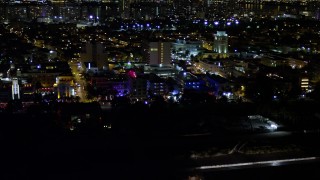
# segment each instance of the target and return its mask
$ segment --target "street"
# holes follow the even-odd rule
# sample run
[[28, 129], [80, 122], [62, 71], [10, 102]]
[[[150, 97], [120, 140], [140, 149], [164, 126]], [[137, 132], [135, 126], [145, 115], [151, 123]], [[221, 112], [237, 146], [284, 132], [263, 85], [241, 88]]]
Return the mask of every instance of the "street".
[[80, 63], [82, 62], [72, 61], [68, 63], [71, 69], [72, 73], [74, 77], [75, 82], [74, 82], [76, 85], [75, 89], [76, 95], [77, 96], [80, 98], [80, 102], [88, 102], [87, 98], [87, 93], [85, 89], [86, 85], [86, 81], [85, 80], [81, 75], [81, 74], [83, 71], [83, 64]]

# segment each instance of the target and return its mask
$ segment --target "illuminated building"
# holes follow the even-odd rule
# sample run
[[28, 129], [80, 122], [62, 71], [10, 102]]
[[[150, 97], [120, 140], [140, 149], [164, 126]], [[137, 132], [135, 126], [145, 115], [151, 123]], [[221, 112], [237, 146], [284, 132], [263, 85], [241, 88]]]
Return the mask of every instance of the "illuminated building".
[[230, 1], [228, 0], [206, 0], [206, 3], [208, 7], [209, 7], [214, 4], [228, 3]]
[[80, 55], [81, 61], [82, 62], [88, 62], [96, 64], [99, 69], [103, 69], [107, 67], [107, 53], [106, 53], [104, 45], [101, 43], [95, 42], [91, 42], [93, 43], [86, 43], [84, 50]]
[[150, 74], [152, 73], [157, 75], [158, 76], [162, 78], [175, 77], [175, 76], [177, 72], [177, 70], [176, 69], [169, 65], [145, 65], [144, 68], [144, 73], [146, 74]]
[[149, 64], [161, 64], [166, 65], [171, 64], [171, 42], [165, 42], [159, 41], [157, 42], [150, 42], [149, 45]]
[[101, 95], [101, 99], [108, 101], [112, 100], [115, 96], [123, 96], [128, 94], [130, 90], [127, 76], [123, 75], [109, 74], [105, 75], [95, 74], [97, 75], [90, 76], [89, 79], [89, 84], [96, 89], [98, 94]]
[[56, 79], [56, 83], [54, 85], [55, 89], [58, 99], [65, 97], [70, 97], [75, 95], [74, 84], [74, 79], [72, 75], [59, 75]]
[[[72, 92], [73, 86], [73, 79], [72, 75], [67, 75], [70, 83], [64, 82], [67, 78], [60, 77], [61, 74], [70, 74], [70, 69], [69, 65], [65, 62], [59, 62], [53, 63], [44, 63], [33, 65], [25, 66], [21, 66], [17, 69], [16, 74], [19, 79], [20, 85], [20, 98], [23, 100], [27, 98], [29, 100], [33, 93], [38, 93], [44, 96], [44, 95], [53, 93], [55, 89], [57, 93], [60, 90], [60, 97], [62, 93], [63, 94], [67, 94], [69, 97], [75, 93]], [[62, 92], [61, 88], [62, 84], [69, 84], [67, 89], [70, 89], [70, 92]]]
[[20, 86], [19, 88], [18, 78], [12, 78], [12, 100], [20, 99]]
[[129, 80], [130, 90], [130, 98], [140, 100], [145, 100], [147, 97], [147, 75], [139, 75], [138, 77], [134, 78], [129, 76]]
[[198, 77], [191, 73], [183, 71], [181, 71], [177, 76], [177, 78], [176, 79], [180, 88], [180, 92], [184, 92], [184, 90], [199, 90], [203, 87], [201, 85], [201, 81]]
[[164, 1], [135, 1], [130, 4], [130, 17], [132, 18], [139, 19], [143, 19], [147, 20], [159, 17], [159, 16], [166, 17], [170, 14], [171, 16], [173, 13], [173, 11], [172, 4], [168, 3]]
[[166, 94], [168, 90], [167, 91], [167, 86], [164, 80], [158, 76], [154, 74], [150, 74], [148, 79], [147, 82], [147, 90], [148, 94], [150, 97], [155, 96], [162, 96]]
[[151, 98], [155, 96], [162, 96], [166, 94], [168, 90], [167, 84], [166, 84], [165, 80], [161, 78], [155, 74], [141, 74], [134, 78], [129, 76], [130, 92], [130, 98], [134, 100], [145, 100], [149, 98]]
[[202, 59], [204, 60], [200, 60], [197, 64], [196, 62], [196, 67], [202, 71], [203, 72], [209, 72], [207, 73], [218, 75], [222, 77], [228, 77], [228, 73], [221, 62], [219, 61], [212, 62], [206, 59]]
[[231, 92], [231, 91], [233, 84], [227, 79], [223, 77], [216, 75], [213, 74], [209, 75], [208, 74], [203, 76], [202, 77], [202, 78], [205, 83], [206, 87], [210, 88], [210, 90], [213, 90], [216, 97], [217, 96], [219, 99], [219, 96], [224, 95], [226, 95], [229, 99], [232, 94], [233, 96], [233, 92]]
[[293, 69], [300, 69], [306, 66], [308, 64], [305, 61], [292, 58], [286, 58], [274, 56], [263, 56], [260, 63], [266, 66], [270, 67], [274, 67], [289, 66]]
[[174, 5], [175, 13], [181, 15], [187, 15], [191, 14], [192, 4], [190, 0], [189, 1], [185, 0], [176, 0], [175, 2], [174, 0]]
[[228, 36], [225, 31], [217, 31], [216, 35], [215, 33], [214, 36], [214, 51], [220, 54], [227, 54], [228, 52]]
[[200, 51], [202, 44], [202, 42], [200, 41], [192, 41], [178, 40], [174, 43], [172, 43], [172, 48], [175, 52], [175, 56], [177, 56], [173, 58], [175, 59], [184, 60], [189, 60], [191, 55], [193, 56], [197, 56]]
[[308, 91], [309, 89], [309, 79], [307, 78], [301, 78], [301, 83], [300, 81], [301, 87], [301, 89], [305, 91]]

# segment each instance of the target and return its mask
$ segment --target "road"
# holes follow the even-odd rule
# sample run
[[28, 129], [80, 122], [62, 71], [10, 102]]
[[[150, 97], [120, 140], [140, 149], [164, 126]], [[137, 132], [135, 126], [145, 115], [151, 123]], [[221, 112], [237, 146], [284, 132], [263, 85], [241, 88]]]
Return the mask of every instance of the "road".
[[[320, 155], [318, 150], [319, 145], [318, 141], [319, 135], [315, 133], [313, 134], [307, 134], [295, 132], [283, 131], [264, 133], [248, 136], [243, 136], [231, 137], [231, 142], [228, 138], [223, 140], [225, 145], [232, 144], [232, 138], [238, 139], [238, 143], [232, 150], [232, 145], [220, 147], [214, 145], [218, 141], [212, 142], [212, 152], [208, 151], [210, 146], [204, 148], [209, 155], [203, 156], [204, 152], [198, 151], [197, 155], [200, 155], [190, 161], [193, 165], [189, 166], [185, 172], [187, 176], [189, 174], [202, 179], [219, 179], [219, 177], [233, 177], [242, 176], [250, 171], [249, 177], [254, 176], [261, 178], [258, 173], [264, 174], [270, 171], [279, 171], [280, 175], [285, 177], [290, 175], [290, 173], [297, 173], [298, 176], [303, 175], [310, 172], [312, 176], [320, 177], [318, 173], [320, 160]], [[303, 168], [309, 166], [312, 168], [317, 168], [317, 171], [310, 170], [306, 171]], [[291, 169], [299, 166], [300, 171], [294, 172]], [[288, 170], [285, 174], [280, 174], [284, 168]], [[250, 146], [246, 151], [243, 147]], [[205, 143], [210, 145], [210, 140]], [[213, 152], [218, 149], [220, 151]], [[247, 150], [255, 150], [250, 152]], [[270, 151], [274, 148], [274, 152]], [[223, 149], [227, 150], [229, 151], [223, 151]]]
[[81, 63], [76, 61], [71, 61], [73, 62], [69, 62], [69, 65], [71, 69], [72, 73], [73, 74], [76, 86], [75, 88], [76, 96], [80, 97], [80, 102], [88, 102], [87, 95], [87, 93], [85, 89], [86, 85], [86, 83], [85, 79], [79, 74], [83, 72], [83, 67]]
[[277, 159], [271, 160], [255, 161], [243, 162], [235, 163], [231, 163], [212, 165], [200, 166], [193, 169], [200, 170], [215, 170], [232, 169], [230, 168], [234, 169], [238, 168], [238, 169], [251, 167], [256, 167], [275, 166], [281, 166], [299, 163], [315, 162], [319, 162], [319, 157], [316, 157], [313, 156], [309, 157], [301, 157], [295, 158]]

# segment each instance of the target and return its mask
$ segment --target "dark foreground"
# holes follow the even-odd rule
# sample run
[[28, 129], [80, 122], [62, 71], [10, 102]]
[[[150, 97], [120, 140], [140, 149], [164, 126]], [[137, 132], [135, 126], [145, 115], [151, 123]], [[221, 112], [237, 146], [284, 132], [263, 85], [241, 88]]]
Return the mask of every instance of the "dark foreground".
[[[286, 143], [299, 145], [303, 151], [296, 154], [300, 156], [319, 156], [319, 133], [308, 135], [298, 133], [276, 138], [265, 135], [234, 135], [220, 134], [204, 136], [185, 137], [170, 135], [157, 136], [153, 134], [146, 134], [122, 133], [110, 131], [92, 131], [70, 132], [63, 129], [52, 122], [42, 120], [50, 117], [43, 116], [42, 118], [21, 114], [23, 115], [2, 116], [1, 120], [0, 133], [1, 152], [0, 156], [1, 162], [0, 179], [188, 179], [192, 177], [198, 177], [204, 179], [229, 179], [234, 178], [263, 179], [296, 177], [294, 178], [320, 179], [320, 161], [312, 161], [295, 164], [290, 163], [282, 166], [274, 166], [233, 168], [211, 171], [192, 171], [193, 167], [218, 163], [241, 162], [247, 160], [242, 155], [235, 159], [230, 157], [215, 159], [191, 160], [190, 156], [191, 152], [205, 150], [213, 147], [223, 149], [232, 147], [240, 140], [250, 137], [249, 139], [256, 138], [255, 142], [272, 142], [277, 138], [276, 145]], [[287, 154], [280, 154], [279, 158], [286, 158]], [[290, 158], [296, 156], [291, 154]]]

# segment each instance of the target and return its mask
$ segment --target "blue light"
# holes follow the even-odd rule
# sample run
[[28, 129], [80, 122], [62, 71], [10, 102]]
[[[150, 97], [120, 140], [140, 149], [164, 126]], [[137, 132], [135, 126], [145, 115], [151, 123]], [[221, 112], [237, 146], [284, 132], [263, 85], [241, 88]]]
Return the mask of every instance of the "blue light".
[[219, 23], [220, 22], [216, 21], [215, 20], [214, 25], [219, 25]]
[[178, 90], [173, 90], [172, 95], [177, 95], [179, 93]]

